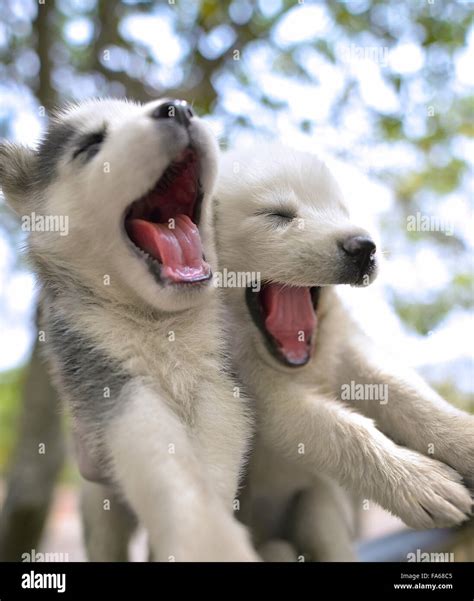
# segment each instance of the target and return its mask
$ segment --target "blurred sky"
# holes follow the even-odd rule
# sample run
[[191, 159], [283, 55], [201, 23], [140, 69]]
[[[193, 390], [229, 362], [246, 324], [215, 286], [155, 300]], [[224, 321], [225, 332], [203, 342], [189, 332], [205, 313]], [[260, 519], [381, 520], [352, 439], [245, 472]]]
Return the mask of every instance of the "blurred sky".
[[[374, 168], [415, 166], [419, 158], [409, 145], [385, 143], [362, 146], [351, 165], [335, 158], [336, 150], [351, 149], [369, 127], [366, 116], [357, 105], [347, 107], [343, 124], [333, 125], [330, 118], [332, 104], [340, 91], [343, 79], [341, 68], [330, 63], [316, 53], [306, 52], [299, 58], [315, 76], [314, 83], [300, 83], [272, 72], [269, 46], [256, 40], [251, 52], [244, 59], [250, 75], [271, 99], [288, 101], [288, 108], [282, 111], [262, 110], [229, 73], [216, 83], [219, 93], [219, 100], [213, 116], [207, 118], [218, 137], [225, 131], [225, 112], [239, 114], [244, 107], [255, 126], [264, 125], [289, 145], [321, 154], [330, 164], [337, 176], [356, 221], [373, 229], [394, 209], [394, 198], [389, 188], [366, 175]], [[390, 249], [382, 242], [382, 249], [390, 252], [376, 283], [366, 290], [343, 290], [345, 295], [368, 330], [379, 336], [383, 331], [385, 343], [413, 365], [424, 366], [431, 379], [455, 378], [457, 386], [466, 391], [474, 391], [471, 368], [473, 329], [473, 318], [467, 310], [455, 309], [427, 338], [408, 332], [383, 300], [390, 286], [418, 301], [429, 301], [435, 292], [446, 287], [451, 280], [450, 261], [440, 255], [441, 250], [428, 242], [410, 247], [404, 238], [392, 234]], [[34, 279], [31, 273], [18, 265], [16, 246], [23, 241], [16, 236], [15, 240], [0, 237], [0, 326], [2, 343], [0, 347], [0, 371], [17, 366], [26, 361], [33, 339]], [[408, 29], [395, 46], [374, 60], [356, 57], [348, 44], [334, 43], [345, 67], [358, 78], [365, 105], [387, 113], [400, 109], [399, 99], [383, 81], [379, 72], [388, 63], [394, 72], [415, 74], [423, 67], [425, 56]], [[138, 14], [124, 19], [122, 35], [145, 44], [161, 63], [154, 76], [161, 85], [173, 86], [179, 82], [179, 69], [186, 50], [186, 40], [175, 33], [172, 11], [158, 7], [152, 15]], [[307, 3], [288, 11], [271, 33], [280, 48], [310, 39], [317, 34], [331, 40], [333, 34], [325, 6]], [[23, 143], [34, 145], [43, 131], [45, 120], [38, 116], [37, 100], [18, 89], [0, 84], [0, 119], [10, 118], [12, 136]], [[471, 178], [462, 189], [443, 198], [436, 206], [436, 214], [449, 221], [472, 251], [473, 214], [469, 196], [473, 190]], [[465, 90], [474, 85], [474, 28], [470, 29], [467, 46], [455, 57], [455, 86]], [[206, 56], [216, 56], [232, 47], [234, 36], [232, 29], [224, 25], [215, 29], [200, 42], [200, 51]], [[68, 20], [64, 35], [71, 44], [88, 45], [94, 32], [91, 23], [85, 16]], [[64, 84], [71, 87], [76, 99], [82, 99], [94, 93], [93, 83], [82, 79], [80, 86], [64, 71]], [[474, 144], [463, 139], [453, 146], [454, 152], [465, 158], [474, 156]], [[303, 132], [298, 124], [309, 115], [322, 125], [311, 134]], [[259, 5], [266, 14], [276, 13], [281, 3], [277, 0], [260, 0]], [[413, 102], [425, 103], [422, 87], [416, 85], [416, 76], [411, 91]], [[253, 135], [249, 131], [237, 128], [231, 134], [231, 144]], [[236, 18], [244, 21], [248, 2], [233, 3]], [[36, 69], [33, 52], [24, 56], [24, 69]], [[16, 2], [20, 16], [31, 9], [29, 1]], [[415, 130], [422, 126], [414, 111], [409, 126]], [[118, 66], [125, 59], [118, 51], [113, 59]], [[0, 47], [5, 36], [0, 22]]]

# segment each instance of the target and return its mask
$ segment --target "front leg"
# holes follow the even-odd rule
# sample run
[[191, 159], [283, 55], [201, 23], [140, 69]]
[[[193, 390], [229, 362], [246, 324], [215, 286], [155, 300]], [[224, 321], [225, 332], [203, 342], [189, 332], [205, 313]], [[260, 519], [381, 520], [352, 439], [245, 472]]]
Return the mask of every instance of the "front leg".
[[353, 501], [347, 493], [333, 480], [321, 476], [315, 479], [312, 486], [301, 491], [294, 500], [290, 515], [288, 526], [291, 539], [299, 553], [309, 556], [310, 561], [327, 562], [350, 562], [357, 561], [353, 543], [355, 539], [356, 529], [356, 513]]
[[280, 449], [286, 456], [315, 474], [322, 473], [328, 475], [361, 497], [371, 499], [404, 520], [407, 525], [417, 528], [429, 528], [453, 525], [464, 521], [471, 510], [471, 500], [469, 492], [462, 486], [459, 475], [453, 470], [441, 463], [410, 450], [398, 446], [378, 430], [371, 420], [324, 396], [308, 393], [295, 387], [290, 393], [281, 394], [279, 399], [266, 400], [260, 418], [266, 443]]
[[415, 373], [388, 360], [366, 340], [362, 339], [349, 342], [343, 353], [337, 388], [344, 398], [344, 391], [363, 391], [349, 401], [366, 415], [374, 419], [380, 429], [391, 438], [401, 444], [424, 454], [432, 456], [456, 469], [463, 477], [468, 486], [474, 488], [474, 417], [450, 405], [433, 390]]
[[192, 435], [164, 400], [141, 385], [126, 386], [122, 392], [120, 413], [106, 425], [105, 442], [115, 478], [128, 502], [148, 532], [150, 545], [154, 558], [158, 561], [252, 561], [257, 559], [249, 541], [245, 530], [235, 519], [216, 492], [215, 483], [208, 477], [209, 467], [201, 460], [199, 450]]
[[100, 484], [84, 481], [81, 486], [80, 505], [83, 528], [84, 541], [88, 560], [94, 562], [114, 561], [119, 562], [128, 561], [128, 548], [130, 540], [136, 527], [136, 519], [130, 510], [115, 493], [111, 487]]

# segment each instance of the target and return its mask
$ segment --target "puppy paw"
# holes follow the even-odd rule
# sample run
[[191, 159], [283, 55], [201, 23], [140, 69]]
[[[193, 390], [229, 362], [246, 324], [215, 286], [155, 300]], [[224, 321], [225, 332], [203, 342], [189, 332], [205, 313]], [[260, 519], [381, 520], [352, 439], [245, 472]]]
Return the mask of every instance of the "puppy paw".
[[472, 499], [469, 491], [463, 486], [461, 477], [455, 470], [440, 462], [413, 452], [404, 449], [402, 456], [402, 470], [398, 471], [394, 487], [393, 510], [408, 526], [418, 529], [424, 529], [453, 526], [468, 519], [472, 511]]

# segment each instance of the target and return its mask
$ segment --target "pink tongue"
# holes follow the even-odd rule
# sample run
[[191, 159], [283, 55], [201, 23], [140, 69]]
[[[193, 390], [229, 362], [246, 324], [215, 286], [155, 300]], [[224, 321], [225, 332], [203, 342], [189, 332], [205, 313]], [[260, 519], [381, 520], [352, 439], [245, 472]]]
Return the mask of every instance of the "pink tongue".
[[210, 275], [210, 266], [204, 261], [200, 237], [197, 227], [187, 215], [180, 214], [175, 217], [174, 228], [162, 223], [153, 223], [140, 219], [132, 219], [128, 225], [128, 233], [136, 244], [143, 250], [162, 263], [162, 276], [176, 282], [193, 282], [208, 279]]
[[309, 287], [290, 287], [279, 284], [269, 284], [263, 288], [261, 300], [265, 315], [265, 325], [267, 330], [276, 341], [281, 351], [289, 363], [299, 365], [306, 363], [310, 357], [311, 349], [311, 341], [317, 322]]

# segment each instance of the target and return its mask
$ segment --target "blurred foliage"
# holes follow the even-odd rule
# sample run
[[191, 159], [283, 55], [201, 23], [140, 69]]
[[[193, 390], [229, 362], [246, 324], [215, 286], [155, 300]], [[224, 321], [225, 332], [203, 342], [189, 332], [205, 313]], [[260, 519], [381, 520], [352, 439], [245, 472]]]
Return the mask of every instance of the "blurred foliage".
[[[61, 102], [93, 95], [130, 96], [144, 101], [165, 94], [189, 99], [201, 112], [217, 115], [224, 121], [223, 141], [243, 127], [274, 133], [277, 114], [289, 114], [290, 100], [270, 86], [262, 74], [280, 77], [283, 88], [286, 80], [309, 86], [321, 86], [319, 71], [335, 66], [342, 81], [325, 118], [315, 113], [293, 118], [304, 133], [313, 134], [327, 122], [343, 130], [352, 128], [347, 109], [355, 106], [367, 116], [367, 128], [346, 152], [336, 139], [332, 150], [358, 163], [357, 148], [385, 143], [413, 154], [413, 164], [403, 168], [398, 164], [378, 169], [367, 164], [372, 176], [381, 177], [390, 184], [403, 205], [422, 206], [420, 195], [430, 191], [434, 198], [457, 191], [470, 172], [466, 157], [454, 152], [451, 143], [474, 136], [474, 93], [457, 84], [455, 62], [472, 32], [473, 12], [468, 3], [454, 1], [406, 2], [391, 0], [314, 1], [300, 4], [294, 0], [188, 0], [162, 1], [50, 0], [38, 11], [34, 0], [4, 0], [2, 8], [4, 27], [0, 42], [0, 78], [5, 86], [16, 86], [19, 92], [35, 96], [38, 104], [50, 107]], [[380, 106], [369, 101], [356, 68], [344, 58], [342, 50], [370, 48], [390, 52], [404, 43], [415, 45], [421, 62], [417, 69], [400, 69], [390, 61], [380, 63], [376, 74], [388, 94], [393, 94], [398, 102]], [[424, 307], [413, 308], [408, 323], [422, 334], [425, 330]], [[0, 133], [8, 134], [13, 110], [0, 113]], [[302, 9], [320, 9], [303, 22], [291, 23]], [[435, 234], [432, 239], [437, 246], [452, 242]], [[441, 298], [430, 301], [444, 312], [444, 302]], [[143, 19], [150, 19], [156, 30], [156, 44], [153, 32]], [[399, 225], [403, 224], [405, 211], [399, 210]], [[243, 102], [228, 99], [237, 93]], [[439, 156], [450, 157], [440, 166]]]
[[474, 273], [472, 271], [458, 273], [453, 277], [450, 284], [444, 288], [442, 292], [438, 293], [434, 302], [414, 303], [399, 295], [394, 290], [392, 300], [395, 309], [402, 319], [410, 326], [422, 334], [427, 335], [435, 330], [439, 323], [448, 316], [451, 311], [455, 309], [471, 310], [474, 293]]
[[[449, 287], [429, 292], [428, 298], [408, 297], [392, 289], [393, 305], [407, 326], [424, 335], [438, 326], [453, 308], [468, 309], [472, 301], [473, 275], [468, 269], [470, 250], [462, 231], [448, 237], [436, 232], [406, 232], [406, 216], [420, 210], [434, 214], [440, 201], [451, 194], [472, 195], [466, 148], [474, 136], [474, 93], [457, 80], [456, 64], [473, 34], [473, 7], [463, 1], [426, 1], [370, 0], [297, 2], [293, 0], [180, 0], [171, 1], [49, 0], [43, 5], [34, 0], [2, 0], [0, 32], [0, 135], [13, 136], [15, 121], [21, 109], [41, 116], [41, 106], [50, 109], [65, 101], [95, 96], [128, 96], [144, 101], [163, 95], [182, 97], [193, 103], [199, 112], [212, 114], [222, 124], [222, 141], [230, 140], [243, 128], [275, 134], [280, 116], [307, 135], [321, 136], [327, 126], [331, 128], [326, 144], [332, 151], [390, 185], [398, 201], [384, 227], [385, 245], [401, 253], [409, 242], [412, 254], [424, 245], [432, 245], [453, 274]], [[402, 48], [404, 43], [415, 47], [420, 66], [401, 70], [393, 61], [366, 63], [371, 75], [394, 101], [383, 103], [373, 98], [356, 61], [345, 58], [348, 50], [373, 48], [383, 53]], [[21, 371], [4, 375], [0, 391], [0, 442], [8, 447], [15, 410], [11, 412]], [[325, 114], [317, 103], [304, 116], [293, 108], [288, 84], [297, 84], [300, 96], [327, 87], [328, 82], [338, 81]], [[365, 149], [383, 155], [389, 149], [411, 159], [381, 165], [366, 158]], [[13, 227], [0, 204], [1, 229], [11, 240]], [[311, 17], [292, 25], [302, 9], [312, 9]], [[338, 132], [354, 134], [346, 144]], [[0, 446], [0, 464], [6, 450]]]
[[6, 464], [14, 445], [19, 415], [19, 405], [18, 400], [20, 397], [24, 373], [24, 369], [18, 369], [0, 373], [0, 475], [4, 470]]
[[[0, 373], [0, 476], [5, 473], [8, 463], [10, 457], [15, 445], [20, 417], [21, 406], [20, 401], [27, 369], [23, 367], [17, 369], [5, 371]], [[79, 474], [76, 464], [67, 462], [63, 468], [61, 478], [64, 481], [79, 481]], [[68, 416], [63, 413], [62, 418], [65, 424], [64, 431], [70, 431]]]
[[435, 388], [440, 395], [450, 401], [454, 405], [462, 409], [471, 413], [474, 413], [474, 400], [471, 394], [463, 394], [452, 381], [448, 381], [435, 386]]

